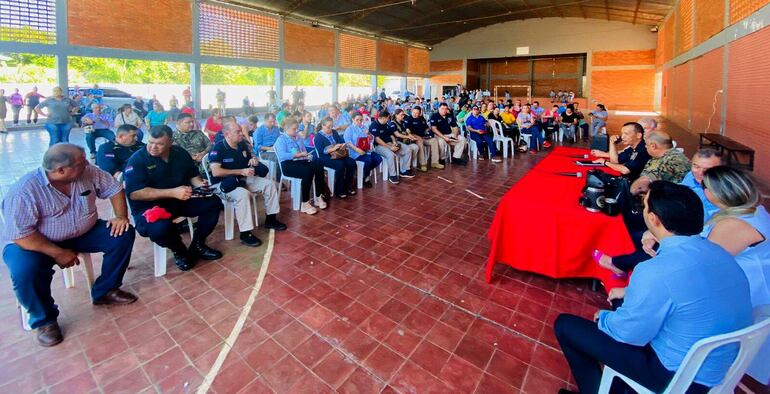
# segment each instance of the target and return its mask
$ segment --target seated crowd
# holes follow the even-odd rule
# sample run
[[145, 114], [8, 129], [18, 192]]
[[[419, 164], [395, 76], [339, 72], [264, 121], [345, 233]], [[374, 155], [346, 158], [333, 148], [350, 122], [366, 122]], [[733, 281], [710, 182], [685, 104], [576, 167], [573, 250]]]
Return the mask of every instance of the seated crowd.
[[[28, 311], [40, 345], [52, 347], [64, 339], [57, 323], [58, 311], [50, 292], [54, 264], [66, 269], [78, 263], [77, 253], [104, 252], [102, 272], [91, 291], [94, 304], [124, 304], [136, 301], [136, 296], [120, 289], [131, 254], [135, 232], [172, 251], [176, 265], [183, 271], [193, 268], [198, 259], [218, 260], [223, 254], [205, 244], [218, 222], [223, 200], [233, 204], [242, 244], [255, 247], [262, 243], [253, 232], [256, 225], [251, 196], [259, 193], [264, 199], [265, 229], [286, 230], [278, 218], [280, 185], [273, 180], [277, 175], [300, 179], [300, 211], [309, 215], [325, 209], [332, 198], [344, 199], [357, 193], [356, 179], [369, 188], [379, 168], [391, 184], [449, 164], [465, 166], [465, 148], [472, 142], [495, 163], [503, 161], [493, 139], [496, 126], [512, 139], [529, 134], [532, 152], [553, 142], [592, 136], [606, 128], [607, 109], [599, 103], [587, 123], [576, 102], [557, 103], [550, 109], [517, 100], [495, 102], [488, 96], [458, 89], [457, 96], [424, 101], [417, 97], [393, 101], [383, 95], [320, 109], [317, 120], [299, 104], [294, 112], [285, 104], [277, 114], [266, 114], [262, 126], [253, 114], [242, 123], [216, 109], [201, 132], [191, 114], [179, 113], [174, 129], [162, 123], [149, 128], [146, 146], [137, 138], [138, 126], [124, 121], [109, 141], [98, 148], [95, 167], [88, 164], [83, 147], [64, 143], [53, 145], [44, 155], [42, 167], [24, 176], [2, 201], [6, 239], [12, 241], [3, 251], [19, 302]], [[689, 160], [652, 118], [624, 124], [619, 135], [611, 136], [608, 151], [591, 150], [596, 162], [628, 179], [630, 195], [642, 204], [627, 203], [622, 216], [636, 250], [626, 255], [610, 256], [597, 249], [593, 255], [597, 264], [617, 276], [630, 278], [628, 287], [613, 289], [608, 296], [612, 308], [597, 312], [593, 321], [564, 313], [557, 318], [553, 328], [581, 393], [597, 393], [601, 377], [601, 365], [609, 366], [654, 391], [664, 390], [694, 343], [701, 339], [738, 330], [770, 315], [770, 292], [768, 284], [770, 257], [770, 216], [760, 204], [760, 194], [748, 174], [724, 165], [720, 152], [703, 147]], [[706, 392], [721, 381], [738, 351], [726, 346], [710, 353], [688, 392]], [[767, 342], [748, 372], [766, 381], [770, 375], [770, 349]], [[90, 153], [96, 151], [93, 139], [107, 136], [97, 105], [85, 123], [94, 126], [93, 138], [87, 141]], [[198, 217], [190, 244], [184, 245], [174, 218]], [[101, 220], [96, 212], [96, 198], [111, 200], [113, 219]]]

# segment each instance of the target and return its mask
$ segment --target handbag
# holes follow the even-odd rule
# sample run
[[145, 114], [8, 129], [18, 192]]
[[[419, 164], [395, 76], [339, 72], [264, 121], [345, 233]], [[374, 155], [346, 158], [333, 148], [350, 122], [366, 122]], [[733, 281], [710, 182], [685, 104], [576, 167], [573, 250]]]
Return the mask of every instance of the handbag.
[[343, 145], [343, 146], [338, 149], [331, 152], [330, 153], [330, 158], [334, 160], [339, 159], [345, 158], [349, 156], [349, 153], [347, 148], [348, 147]]

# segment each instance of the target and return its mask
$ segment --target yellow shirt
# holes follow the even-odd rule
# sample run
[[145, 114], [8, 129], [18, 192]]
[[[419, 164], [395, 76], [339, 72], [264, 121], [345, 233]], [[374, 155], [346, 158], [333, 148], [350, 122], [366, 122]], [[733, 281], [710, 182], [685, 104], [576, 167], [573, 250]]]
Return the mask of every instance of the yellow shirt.
[[511, 113], [505, 112], [501, 112], [500, 117], [501, 115], [502, 120], [506, 125], [510, 125], [516, 122], [515, 116]]
[[484, 111], [481, 113], [482, 115], [485, 119], [489, 117], [487, 116], [492, 112], [490, 111]]

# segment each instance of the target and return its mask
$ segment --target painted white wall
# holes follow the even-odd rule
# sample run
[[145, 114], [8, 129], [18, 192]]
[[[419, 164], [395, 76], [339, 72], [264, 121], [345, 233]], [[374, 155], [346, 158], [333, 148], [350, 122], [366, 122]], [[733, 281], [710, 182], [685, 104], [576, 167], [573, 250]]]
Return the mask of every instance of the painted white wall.
[[474, 59], [516, 56], [516, 47], [530, 46], [529, 56], [577, 53], [586, 53], [596, 51], [655, 49], [657, 44], [657, 34], [650, 32], [650, 26], [595, 19], [571, 18], [545, 18], [520, 20], [501, 23], [473, 30], [454, 37], [435, 45], [430, 53], [430, 61], [451, 60], [469, 58]]

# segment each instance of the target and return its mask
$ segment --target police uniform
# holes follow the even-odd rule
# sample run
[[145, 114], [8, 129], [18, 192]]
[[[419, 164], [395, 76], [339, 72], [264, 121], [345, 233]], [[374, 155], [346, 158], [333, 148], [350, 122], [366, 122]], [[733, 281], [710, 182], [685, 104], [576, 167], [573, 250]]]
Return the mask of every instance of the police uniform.
[[136, 151], [145, 149], [145, 144], [138, 142], [129, 147], [124, 146], [116, 142], [109, 141], [99, 146], [97, 151], [96, 162], [98, 167], [109, 174], [114, 175], [119, 172], [123, 172], [129, 159]]
[[[436, 127], [441, 134], [448, 137], [453, 137], [452, 128], [457, 128], [458, 126], [455, 118], [453, 114], [449, 113], [443, 118], [440, 113], [436, 112], [430, 118], [430, 127]], [[464, 136], [463, 136], [458, 133], [456, 142], [450, 145], [454, 147], [453, 158], [457, 159], [461, 159], [467, 142]], [[439, 151], [443, 159], [447, 148], [447, 142], [442, 138], [438, 138], [439, 146]]]
[[[154, 242], [163, 247], [169, 248], [176, 254], [187, 252], [180, 236], [172, 222], [173, 217], [198, 217], [193, 241], [204, 242], [206, 237], [212, 233], [217, 224], [222, 207], [220, 199], [216, 196], [191, 198], [185, 201], [174, 199], [163, 199], [151, 201], [142, 201], [130, 199], [131, 193], [145, 188], [170, 189], [182, 186], [191, 186], [191, 179], [200, 175], [196, 164], [187, 151], [178, 146], [172, 146], [167, 161], [150, 155], [147, 149], [138, 150], [130, 158], [124, 172], [126, 183], [126, 191], [137, 231], [143, 236], [148, 237]], [[143, 215], [146, 210], [157, 205], [172, 214], [172, 218], [158, 220], [149, 224]]]
[[[275, 215], [280, 211], [279, 202], [279, 194], [274, 182], [267, 178], [268, 170], [266, 164], [259, 163], [255, 170], [255, 176], [244, 177], [240, 176], [212, 177], [211, 181], [214, 186], [224, 193], [226, 197], [233, 201], [235, 208], [235, 216], [241, 232], [251, 231], [257, 224], [252, 222], [253, 213], [251, 203], [251, 193], [257, 193], [263, 196], [267, 215]], [[244, 169], [250, 167], [249, 162], [252, 157], [249, 145], [244, 141], [240, 141], [237, 148], [233, 148], [224, 140], [214, 145], [209, 154], [209, 163], [219, 163], [222, 169], [231, 170]], [[230, 191], [231, 187], [223, 187], [224, 182], [228, 177], [230, 182], [237, 182], [238, 186]]]
[[[409, 132], [423, 138], [423, 145], [429, 147], [430, 150], [431, 164], [435, 166], [439, 164], [440, 153], [439, 152], [439, 143], [435, 135], [423, 116], [415, 118], [408, 116], [405, 119], [404, 124]], [[424, 159], [427, 162], [424, 151], [422, 155], [421, 166]]]
[[[400, 139], [399, 142], [403, 147], [402, 149], [406, 149], [411, 150], [411, 165], [416, 167], [418, 160], [420, 166], [427, 166], [427, 159], [425, 156], [425, 152], [413, 140], [407, 139]], [[398, 132], [405, 135], [411, 134], [409, 129], [407, 127], [406, 121], [402, 122], [397, 122], [395, 118], [388, 123], [389, 128], [393, 133]]]
[[[394, 133], [398, 129], [389, 123], [383, 124], [376, 120], [370, 126], [369, 131], [375, 138], [375, 151], [384, 158], [388, 166], [388, 170], [389, 176], [398, 176], [396, 161], [398, 159], [400, 166], [400, 171], [406, 173], [411, 167], [413, 152], [411, 148], [404, 144], [397, 142], [395, 143], [400, 149], [395, 152], [390, 149], [390, 145], [395, 139]], [[377, 138], [381, 139], [386, 144], [381, 144], [377, 142]]]
[[618, 163], [624, 165], [630, 172], [627, 177], [632, 181], [637, 179], [647, 163], [650, 159], [649, 153], [647, 151], [645, 141], [642, 139], [635, 148], [630, 146], [618, 153]]

